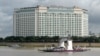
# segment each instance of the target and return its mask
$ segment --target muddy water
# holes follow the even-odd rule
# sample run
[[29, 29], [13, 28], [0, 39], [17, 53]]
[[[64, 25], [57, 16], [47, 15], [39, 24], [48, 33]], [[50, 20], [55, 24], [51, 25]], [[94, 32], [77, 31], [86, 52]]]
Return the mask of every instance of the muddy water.
[[91, 48], [91, 50], [90, 51], [82, 52], [73, 52], [75, 53], [72, 52], [68, 52], [70, 53], [66, 52], [57, 52], [51, 53], [41, 52], [35, 49], [17, 49], [6, 47], [0, 47], [0, 56], [100, 56], [100, 48]]

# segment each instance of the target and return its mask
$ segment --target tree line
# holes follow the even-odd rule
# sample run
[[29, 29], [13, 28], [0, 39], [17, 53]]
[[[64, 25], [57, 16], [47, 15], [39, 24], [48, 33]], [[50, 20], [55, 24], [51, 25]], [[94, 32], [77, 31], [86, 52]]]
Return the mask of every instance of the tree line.
[[[25, 37], [21, 36], [8, 36], [4, 38], [0, 38], [0, 42], [43, 42], [41, 43], [46, 42], [59, 42], [59, 36], [55, 36], [51, 37], [47, 36], [29, 36]], [[94, 36], [86, 37], [81, 37], [74, 36], [70, 37], [73, 39], [73, 42], [100, 42], [100, 37], [98, 37], [98, 38]]]
[[29, 36], [25, 37], [21, 36], [9, 36], [3, 39], [2, 40], [2, 41], [7, 42], [58, 42], [59, 37], [57, 36], [52, 37], [44, 36], [39, 37], [41, 36]]

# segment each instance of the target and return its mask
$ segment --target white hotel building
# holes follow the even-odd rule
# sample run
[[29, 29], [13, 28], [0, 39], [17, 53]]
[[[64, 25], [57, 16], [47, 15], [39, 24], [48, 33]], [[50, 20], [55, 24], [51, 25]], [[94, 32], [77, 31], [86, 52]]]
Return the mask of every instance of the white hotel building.
[[18, 8], [14, 10], [13, 19], [13, 32], [14, 36], [58, 36], [63, 37], [67, 36], [67, 32], [70, 32], [68, 33], [72, 36], [88, 36], [88, 17], [87, 10], [79, 8], [80, 7], [69, 7], [53, 6], [48, 7], [46, 6], [35, 6], [37, 7], [32, 7]]

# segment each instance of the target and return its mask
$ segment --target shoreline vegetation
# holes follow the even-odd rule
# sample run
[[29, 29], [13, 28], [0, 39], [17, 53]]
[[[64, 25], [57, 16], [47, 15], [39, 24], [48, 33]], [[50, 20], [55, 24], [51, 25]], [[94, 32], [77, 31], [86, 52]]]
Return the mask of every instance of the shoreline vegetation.
[[[21, 46], [21, 47], [32, 48], [47, 47], [51, 47], [53, 44], [55, 47], [59, 45], [58, 43], [0, 43], [0, 46], [7, 46], [17, 44]], [[85, 47], [99, 47], [100, 49], [100, 43], [73, 43], [73, 46], [78, 47], [76, 46]], [[67, 46], [67, 43], [65, 43], [65, 46]]]
[[[25, 37], [21, 36], [8, 36], [4, 38], [0, 38], [0, 46], [8, 46], [16, 44], [20, 45], [22, 47], [34, 48], [35, 47], [45, 47], [45, 46], [47, 47], [56, 46], [54, 47], [58, 46], [59, 38], [62, 38], [58, 36], [48, 37], [50, 36], [29, 36]], [[73, 41], [73, 46], [87, 47], [100, 47], [100, 37], [93, 36], [83, 37], [72, 36], [71, 38]], [[64, 46], [67, 46], [67, 42], [66, 45]]]

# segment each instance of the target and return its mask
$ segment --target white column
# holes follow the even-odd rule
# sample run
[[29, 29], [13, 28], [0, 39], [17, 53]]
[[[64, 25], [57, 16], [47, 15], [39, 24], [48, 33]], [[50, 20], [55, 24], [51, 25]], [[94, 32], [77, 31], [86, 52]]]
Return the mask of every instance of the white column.
[[72, 40], [67, 40], [68, 46], [67, 45], [67, 50], [73, 50], [73, 47]]
[[59, 43], [59, 47], [64, 47], [65, 49], [64, 41], [65, 43], [65, 39], [62, 38]]
[[37, 20], [39, 20], [37, 14], [38, 10], [37, 12], [37, 9], [35, 9], [35, 36], [39, 35], [37, 33], [37, 29], [38, 27], [37, 28], [38, 23]]

